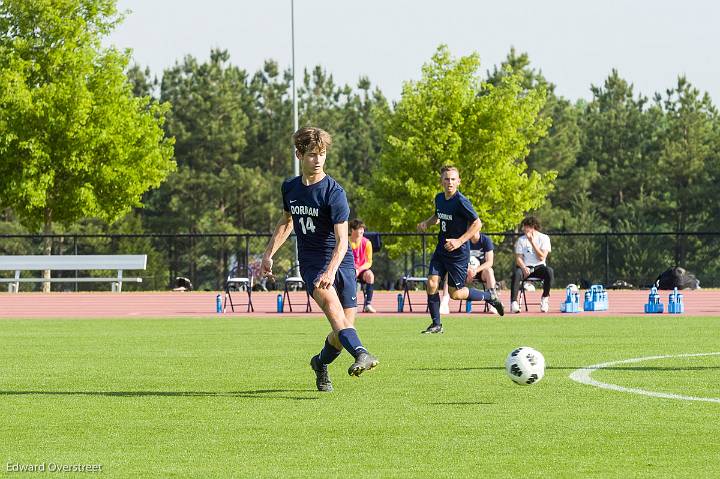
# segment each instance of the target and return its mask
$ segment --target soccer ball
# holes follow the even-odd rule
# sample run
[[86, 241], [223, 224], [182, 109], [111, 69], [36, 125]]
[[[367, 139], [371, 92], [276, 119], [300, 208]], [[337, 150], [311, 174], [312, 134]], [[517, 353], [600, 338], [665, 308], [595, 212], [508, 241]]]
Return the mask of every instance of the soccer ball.
[[538, 351], [529, 347], [519, 347], [512, 351], [508, 356], [505, 363], [506, 372], [509, 378], [516, 383], [522, 385], [531, 385], [537, 383], [543, 378], [545, 369], [545, 360], [542, 354]]
[[570, 293], [579, 294], [579, 287], [575, 284], [571, 284], [573, 283], [566, 285], [566, 290], [568, 289], [572, 292]]

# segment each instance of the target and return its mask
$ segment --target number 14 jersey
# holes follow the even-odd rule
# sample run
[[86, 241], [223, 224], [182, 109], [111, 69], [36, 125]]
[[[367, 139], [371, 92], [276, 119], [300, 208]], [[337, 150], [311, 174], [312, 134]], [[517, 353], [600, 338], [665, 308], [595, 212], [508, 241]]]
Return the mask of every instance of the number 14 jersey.
[[[310, 266], [325, 267], [329, 262], [337, 242], [334, 231], [334, 225], [348, 221], [349, 215], [349, 207], [345, 191], [331, 176], [327, 175], [317, 183], [307, 186], [303, 184], [301, 176], [291, 178], [283, 182], [282, 187], [283, 206], [285, 211], [292, 215], [294, 231], [297, 237], [298, 255], [301, 268]], [[353, 267], [354, 263], [349, 247], [339, 267]]]

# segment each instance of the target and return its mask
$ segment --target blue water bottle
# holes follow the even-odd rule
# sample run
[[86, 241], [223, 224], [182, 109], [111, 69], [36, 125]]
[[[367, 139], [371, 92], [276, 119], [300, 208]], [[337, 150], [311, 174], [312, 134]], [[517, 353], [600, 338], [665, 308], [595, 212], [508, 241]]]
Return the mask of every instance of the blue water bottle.
[[397, 296], [397, 312], [399, 313], [403, 312], [404, 306], [404, 299], [402, 294], [398, 293]]
[[472, 301], [468, 300], [466, 300], [466, 309], [465, 307], [466, 313], [471, 313], [472, 311]]
[[223, 312], [222, 305], [222, 301], [221, 296], [219, 293], [216, 297], [216, 311], [217, 313], [221, 313]]
[[283, 313], [283, 296], [280, 294], [278, 294], [276, 300], [276, 309], [278, 313]]

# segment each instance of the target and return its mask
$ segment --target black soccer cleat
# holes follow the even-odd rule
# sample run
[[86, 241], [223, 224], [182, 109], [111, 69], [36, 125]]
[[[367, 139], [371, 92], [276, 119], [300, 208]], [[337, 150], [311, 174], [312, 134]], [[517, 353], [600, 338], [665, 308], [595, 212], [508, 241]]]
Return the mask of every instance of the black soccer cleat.
[[327, 365], [320, 362], [319, 356], [317, 354], [311, 358], [310, 365], [316, 374], [316, 386], [318, 391], [327, 392], [333, 392], [333, 387], [330, 379], [328, 373]]
[[489, 304], [495, 308], [497, 312], [500, 316], [504, 316], [504, 308], [502, 303], [499, 299], [495, 291], [493, 290], [494, 291], [490, 291], [491, 297], [487, 302]]
[[444, 333], [444, 329], [443, 329], [442, 325], [438, 324], [439, 325], [432, 324], [430, 326], [420, 333], [424, 334], [439, 334]]
[[379, 364], [379, 360], [371, 354], [366, 352], [362, 352], [355, 358], [355, 362], [352, 364], [348, 370], [348, 374], [351, 376], [358, 376], [365, 371], [369, 371], [375, 367]]

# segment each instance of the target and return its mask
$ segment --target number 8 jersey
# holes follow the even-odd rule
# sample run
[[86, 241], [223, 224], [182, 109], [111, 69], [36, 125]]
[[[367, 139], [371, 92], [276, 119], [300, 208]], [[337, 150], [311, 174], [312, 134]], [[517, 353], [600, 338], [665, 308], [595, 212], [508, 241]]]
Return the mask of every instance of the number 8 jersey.
[[[329, 262], [336, 244], [334, 225], [348, 221], [349, 215], [349, 207], [345, 191], [331, 176], [327, 175], [317, 183], [308, 186], [304, 185], [300, 176], [286, 180], [282, 185], [283, 209], [292, 215], [294, 231], [297, 237], [298, 253], [301, 269], [311, 266], [324, 268]], [[349, 247], [339, 267], [354, 268], [353, 258]]]
[[466, 258], [469, 254], [469, 245], [467, 241], [459, 248], [449, 253], [444, 247], [446, 239], [455, 239], [459, 238], [466, 233], [469, 224], [479, 217], [478, 216], [469, 200], [461, 193], [458, 191], [449, 199], [445, 199], [444, 193], [439, 193], [435, 198], [435, 213], [438, 218], [440, 229], [438, 235], [438, 244], [435, 251], [445, 257], [454, 258]]

